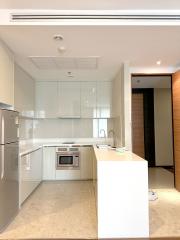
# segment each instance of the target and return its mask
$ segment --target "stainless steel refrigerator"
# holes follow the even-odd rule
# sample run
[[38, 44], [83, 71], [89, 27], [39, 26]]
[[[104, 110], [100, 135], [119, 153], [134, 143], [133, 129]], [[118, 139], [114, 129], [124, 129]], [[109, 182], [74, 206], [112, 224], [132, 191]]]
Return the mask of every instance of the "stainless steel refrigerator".
[[18, 212], [19, 206], [19, 165], [18, 161], [19, 157], [19, 146], [18, 131], [19, 127], [18, 120], [18, 112], [9, 110], [0, 109], [0, 232], [4, 230], [4, 228], [8, 225]]

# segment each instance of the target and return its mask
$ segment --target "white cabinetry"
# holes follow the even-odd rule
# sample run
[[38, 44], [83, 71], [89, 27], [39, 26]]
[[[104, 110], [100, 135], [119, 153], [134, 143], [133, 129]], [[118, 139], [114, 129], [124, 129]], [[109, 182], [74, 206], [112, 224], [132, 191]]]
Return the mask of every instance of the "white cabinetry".
[[59, 82], [59, 117], [66, 118], [80, 118], [81, 114], [80, 109], [80, 83], [78, 82]]
[[42, 180], [42, 149], [39, 149], [35, 151], [22, 156], [20, 159], [20, 203], [21, 205], [24, 201], [32, 192], [38, 185]]
[[13, 106], [14, 104], [14, 60], [13, 55], [5, 45], [0, 41], [0, 103], [8, 104], [9, 105]]
[[112, 96], [112, 86], [111, 82], [100, 81], [94, 82], [85, 81], [83, 82], [62, 82], [40, 81], [36, 83], [36, 117], [39, 118], [110, 118], [112, 105], [111, 100]]
[[96, 116], [96, 82], [81, 82], [81, 117], [84, 118], [95, 118]]
[[78, 171], [78, 169], [76, 170], [56, 170], [56, 180], [79, 180], [81, 179], [81, 175], [80, 168]]
[[20, 115], [25, 117], [29, 117], [33, 118], [34, 117], [35, 99], [35, 81], [20, 67], [16, 64], [15, 63], [14, 74], [14, 106], [15, 110], [19, 111]]
[[43, 150], [43, 180], [55, 180], [56, 163], [56, 154], [55, 147], [44, 147]]
[[41, 118], [54, 118], [59, 117], [59, 113], [58, 96], [58, 82], [44, 81], [40, 81], [36, 83], [36, 117]]
[[80, 158], [81, 174], [81, 179], [92, 179], [93, 177], [93, 164], [92, 159], [93, 161], [92, 154], [92, 147], [80, 147]]
[[109, 118], [111, 117], [112, 101], [112, 83], [110, 82], [106, 82], [101, 81], [97, 82], [97, 117], [100, 118]]

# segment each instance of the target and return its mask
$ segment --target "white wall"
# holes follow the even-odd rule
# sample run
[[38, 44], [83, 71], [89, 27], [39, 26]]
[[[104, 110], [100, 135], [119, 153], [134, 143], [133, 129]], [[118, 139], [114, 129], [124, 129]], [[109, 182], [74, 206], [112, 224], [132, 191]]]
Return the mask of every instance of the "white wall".
[[21, 118], [19, 120], [19, 134], [20, 132], [19, 136], [20, 140], [32, 140], [33, 138], [34, 125], [33, 124], [33, 119], [29, 119]]
[[14, 74], [14, 104], [15, 110], [19, 111], [21, 115], [26, 116], [32, 117], [34, 116], [35, 100], [35, 82], [32, 77], [28, 74], [20, 67], [16, 64], [15, 63]]
[[120, 146], [120, 147], [124, 145], [124, 137], [123, 124], [124, 119], [123, 114], [123, 76], [123, 67], [122, 65], [119, 71], [113, 81], [112, 91], [113, 91], [112, 97], [113, 95], [112, 102], [112, 110], [113, 120], [115, 135], [115, 140], [116, 146]]
[[131, 151], [132, 149], [132, 113], [132, 106], [131, 108], [132, 102], [132, 94], [131, 81], [131, 77], [129, 63], [127, 62], [124, 63], [123, 74], [123, 79], [124, 101], [124, 137], [125, 145], [127, 148], [127, 149]]
[[128, 63], [124, 63], [121, 67], [118, 73], [114, 79], [113, 82], [113, 112], [114, 128], [116, 139], [116, 145], [121, 147], [122, 146], [126, 146], [128, 150], [132, 150], [132, 143], [131, 122], [131, 76], [129, 70], [129, 65]]
[[5, 45], [4, 43], [0, 41], [0, 102], [6, 104], [13, 106], [14, 104], [14, 59], [13, 55], [10, 51]]
[[164, 166], [173, 165], [173, 146], [172, 125], [172, 112], [171, 93], [171, 89], [163, 89], [158, 88], [154, 89], [154, 114], [155, 134], [155, 150], [156, 166]]

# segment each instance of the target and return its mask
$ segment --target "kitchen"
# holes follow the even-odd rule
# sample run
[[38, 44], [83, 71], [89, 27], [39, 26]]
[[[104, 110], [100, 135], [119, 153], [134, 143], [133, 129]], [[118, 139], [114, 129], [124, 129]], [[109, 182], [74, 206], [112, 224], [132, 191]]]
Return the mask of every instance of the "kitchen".
[[[0, 238], [85, 238], [148, 237], [149, 233], [148, 174], [147, 161], [130, 152], [131, 148], [131, 114], [129, 110], [131, 105], [131, 71], [129, 63], [126, 59], [135, 59], [137, 70], [142, 64], [142, 55], [137, 56], [137, 43], [139, 50], [143, 45], [142, 34], [151, 43], [149, 38], [156, 29], [143, 27], [93, 26], [30, 26], [0, 26], [0, 61], [2, 65], [0, 70], [1, 80], [0, 100], [2, 108], [13, 109], [19, 112], [19, 122], [15, 122], [16, 127], [19, 126], [19, 186], [19, 201], [20, 211], [16, 218], [0, 236]], [[159, 28], [159, 33], [155, 38], [161, 40], [167, 29]], [[147, 63], [154, 61], [150, 49], [149, 51]], [[127, 39], [133, 39], [127, 47]], [[160, 67], [156, 67], [156, 71], [161, 71]], [[172, 33], [176, 34], [176, 27]], [[136, 39], [132, 38], [136, 33]]]

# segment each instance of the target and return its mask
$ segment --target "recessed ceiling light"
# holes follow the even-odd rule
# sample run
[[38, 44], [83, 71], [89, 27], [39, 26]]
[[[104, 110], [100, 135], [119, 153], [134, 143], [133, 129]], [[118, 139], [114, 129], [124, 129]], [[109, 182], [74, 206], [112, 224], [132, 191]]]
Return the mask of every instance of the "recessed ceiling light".
[[158, 65], [161, 65], [161, 60], [159, 60], [155, 63]]
[[58, 50], [60, 53], [64, 53], [66, 51], [66, 47], [64, 46], [60, 46], [59, 48], [58, 46]]
[[55, 40], [58, 41], [62, 41], [64, 39], [62, 35], [57, 35], [59, 34], [53, 36], [54, 41]]
[[66, 76], [71, 77], [75, 77], [71, 74], [73, 73], [69, 71], [70, 72], [67, 72], [68, 75]]

